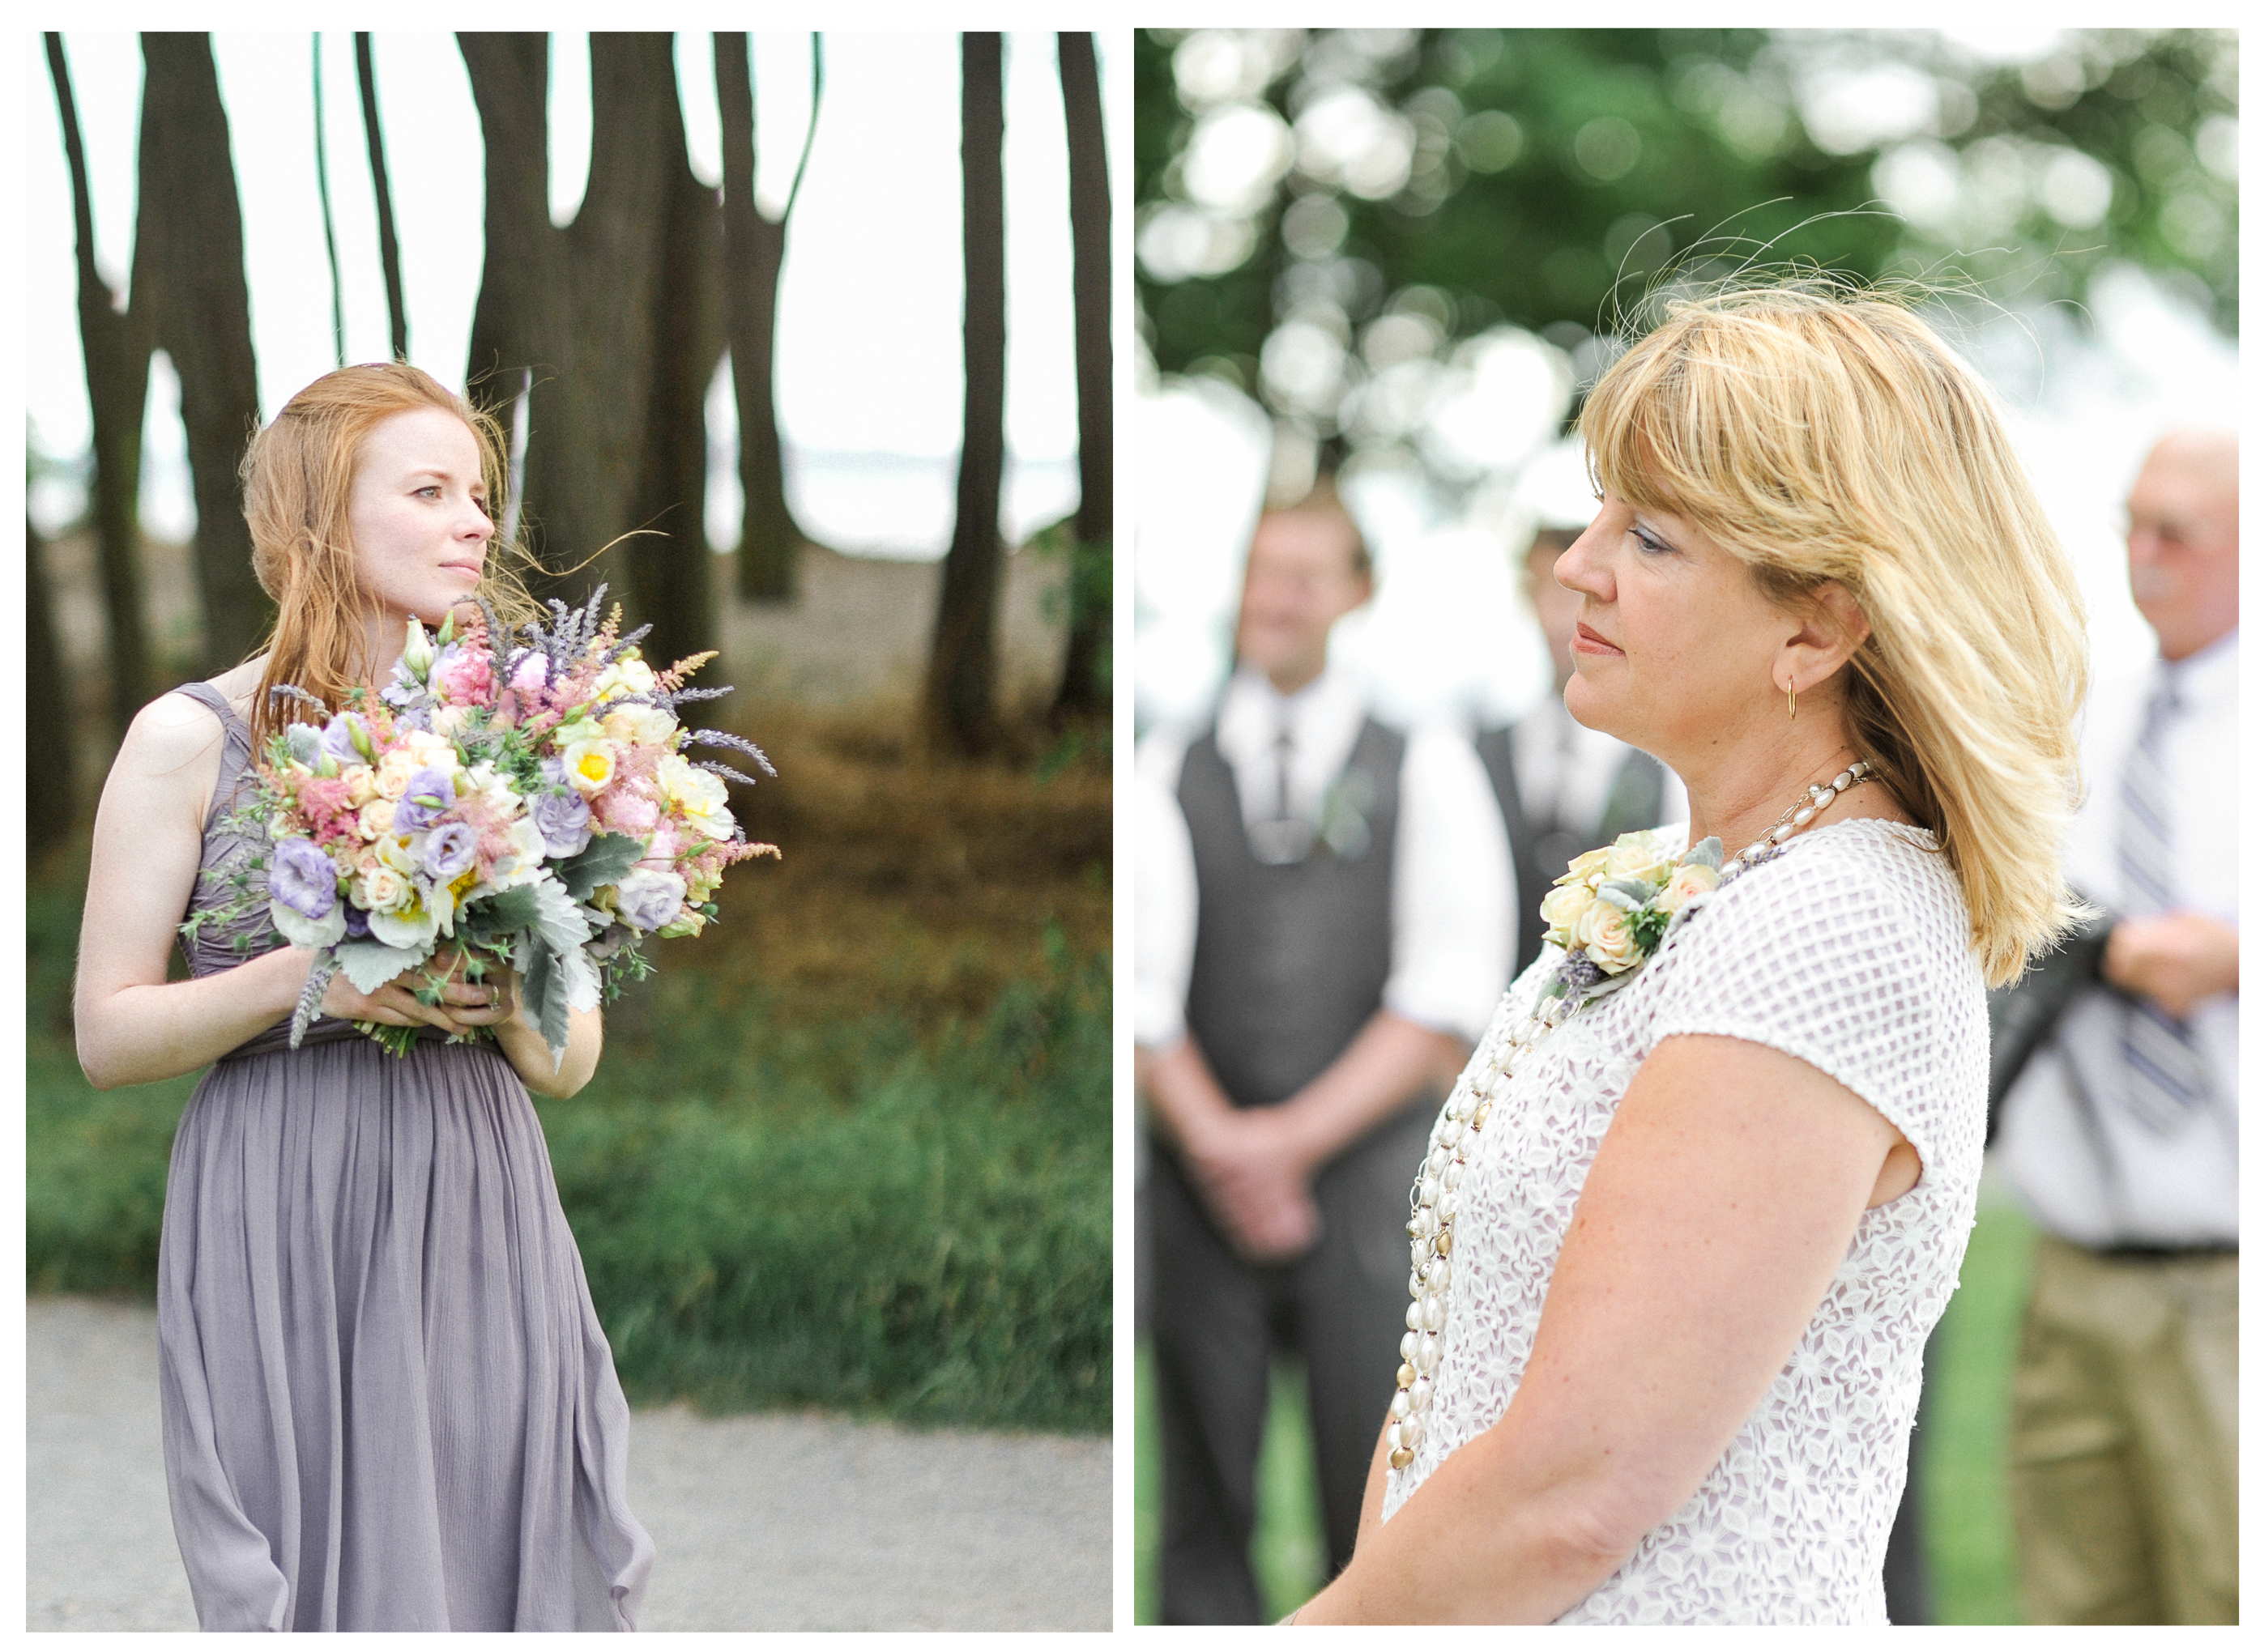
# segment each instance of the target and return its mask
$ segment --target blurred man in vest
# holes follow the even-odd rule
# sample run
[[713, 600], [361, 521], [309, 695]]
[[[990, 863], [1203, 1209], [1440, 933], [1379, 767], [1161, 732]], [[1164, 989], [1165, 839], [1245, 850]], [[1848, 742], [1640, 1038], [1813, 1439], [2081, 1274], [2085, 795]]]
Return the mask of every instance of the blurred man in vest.
[[1481, 767], [1463, 737], [1443, 730], [1397, 732], [1372, 718], [1362, 685], [1326, 658], [1332, 625], [1371, 596], [1371, 565], [1355, 522], [1325, 487], [1301, 505], [1262, 515], [1248, 554], [1236, 641], [1238, 665], [1211, 727], [1191, 737], [1157, 730], [1140, 746], [1136, 803], [1138, 1073], [1155, 1151], [1143, 1201], [1154, 1279], [1150, 1311], [1164, 1459], [1162, 1614], [1169, 1624], [1262, 1621], [1248, 1550], [1274, 1348], [1298, 1349], [1305, 1371], [1329, 1558], [1336, 1570], [1349, 1558], [1367, 1471], [1392, 1392], [1406, 1295], [1405, 1202], [1435, 1106], [1504, 990], [1510, 900], [1503, 830]]
[[1523, 589], [1551, 655], [1553, 691], [1519, 722], [1479, 734], [1475, 742], [1505, 822], [1517, 895], [1512, 974], [1518, 975], [1538, 957], [1544, 927], [1539, 904], [1573, 858], [1629, 831], [1687, 817], [1684, 787], [1656, 759], [1570, 717], [1561, 695], [1575, 667], [1571, 646], [1582, 596], [1553, 579], [1554, 563], [1584, 530], [1596, 509], [1580, 444], [1571, 441], [1549, 450], [1533, 461], [1518, 485], [1518, 502], [1539, 526], [1523, 558]]
[[2083, 768], [2090, 794], [2066, 848], [2066, 876], [2106, 917], [1997, 1002], [1996, 1081], [2004, 1096], [1993, 1162], [2041, 1229], [2013, 1392], [2009, 1457], [2027, 1614], [2033, 1623], [2228, 1624], [2238, 1621], [2238, 933], [2239, 837], [2237, 439], [2233, 431], [2180, 431], [2157, 443], [2128, 497], [2128, 560], [2133, 597], [2157, 638], [2155, 659], [2097, 659], [2083, 726]]

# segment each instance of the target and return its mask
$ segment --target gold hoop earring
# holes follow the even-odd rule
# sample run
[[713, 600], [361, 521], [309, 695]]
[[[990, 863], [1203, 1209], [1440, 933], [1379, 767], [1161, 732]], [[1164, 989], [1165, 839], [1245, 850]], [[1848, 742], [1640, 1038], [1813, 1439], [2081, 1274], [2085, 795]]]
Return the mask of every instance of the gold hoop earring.
[[1790, 720], [1793, 721], [1796, 716], [1797, 698], [1795, 684], [1793, 679], [1788, 690]]

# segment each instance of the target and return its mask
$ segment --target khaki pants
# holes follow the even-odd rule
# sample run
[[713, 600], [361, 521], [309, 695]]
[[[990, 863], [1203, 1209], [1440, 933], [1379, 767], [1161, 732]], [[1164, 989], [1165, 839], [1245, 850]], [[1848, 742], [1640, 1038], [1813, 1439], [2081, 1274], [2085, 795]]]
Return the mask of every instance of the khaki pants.
[[2026, 1611], [2033, 1624], [2232, 1624], [2237, 1622], [2237, 1257], [2234, 1255], [2124, 1258], [2099, 1255], [2042, 1235], [2013, 1387], [2008, 1456]]

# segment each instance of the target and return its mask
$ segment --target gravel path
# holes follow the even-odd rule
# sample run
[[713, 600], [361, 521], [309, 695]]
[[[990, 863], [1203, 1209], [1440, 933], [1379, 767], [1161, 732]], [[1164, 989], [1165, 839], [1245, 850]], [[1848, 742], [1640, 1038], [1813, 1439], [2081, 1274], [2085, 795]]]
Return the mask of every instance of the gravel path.
[[[816, 1415], [772, 1413], [710, 1421], [673, 1406], [636, 1413], [630, 1450], [631, 1501], [659, 1550], [639, 1626], [648, 1630], [849, 1629], [1105, 1629], [1111, 1624], [1111, 1444], [1103, 1439], [917, 1432]], [[161, 1468], [154, 1309], [71, 1298], [33, 1298], [27, 1312], [27, 1605], [29, 1629], [194, 1630], [194, 1612], [173, 1538]]]

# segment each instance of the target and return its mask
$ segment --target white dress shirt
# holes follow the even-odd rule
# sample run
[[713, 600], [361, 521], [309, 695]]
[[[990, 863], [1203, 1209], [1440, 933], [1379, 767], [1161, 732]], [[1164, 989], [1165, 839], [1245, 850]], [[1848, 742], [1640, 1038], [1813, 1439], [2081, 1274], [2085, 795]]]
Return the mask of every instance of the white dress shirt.
[[[2101, 986], [2086, 988], [2068, 1008], [2053, 1042], [2039, 1050], [2005, 1100], [1993, 1159], [2040, 1226], [2065, 1239], [2096, 1250], [2123, 1244], [2175, 1246], [2234, 1243], [2238, 1235], [2238, 993], [2223, 992], [2195, 1007], [2188, 1024], [2211, 1079], [2212, 1093], [2170, 1132], [2147, 1127], [2094, 1072], [2108, 1072], [2123, 1013]], [[2180, 666], [2183, 709], [2164, 731], [2160, 766], [2167, 779], [2178, 906], [2237, 925], [2239, 894], [2238, 641], [2235, 631]], [[2066, 877], [2099, 903], [2116, 907], [2128, 898], [2116, 851], [2121, 768], [2140, 732], [2159, 667], [2155, 661], [2135, 673], [2098, 682], [2089, 694], [2082, 743], [2082, 776], [2089, 795], [2066, 844]], [[2063, 1050], [2067, 1044], [2086, 1054], [2075, 1074]], [[2084, 1088], [2092, 1111], [2078, 1106]]]
[[[1515, 908], [1504, 824], [1481, 763], [1465, 737], [1446, 727], [1425, 727], [1409, 732], [1400, 781], [1391, 892], [1391, 967], [1383, 1005], [1409, 1021], [1474, 1042], [1486, 1024], [1505, 986]], [[1176, 795], [1184, 754], [1195, 734], [1157, 729], [1139, 746], [1134, 800], [1135, 1037], [1148, 1049], [1166, 1050], [1183, 1039], [1198, 916], [1198, 895], [1191, 835]], [[1258, 671], [1243, 667], [1227, 685], [1217, 718], [1217, 748], [1234, 774], [1245, 821], [1269, 821], [1277, 815], [1280, 729], [1291, 732], [1286, 794], [1291, 817], [1316, 822], [1324, 797], [1348, 762], [1369, 710], [1364, 689], [1348, 672], [1332, 667], [1292, 696], [1282, 695]]]
[[[1568, 711], [1561, 693], [1546, 697], [1513, 726], [1510, 736], [1517, 793], [1527, 817], [1588, 837], [1598, 830], [1619, 772], [1634, 750], [1613, 736], [1581, 724]], [[1666, 766], [1658, 824], [1684, 821], [1689, 812], [1684, 787], [1676, 774]]]

